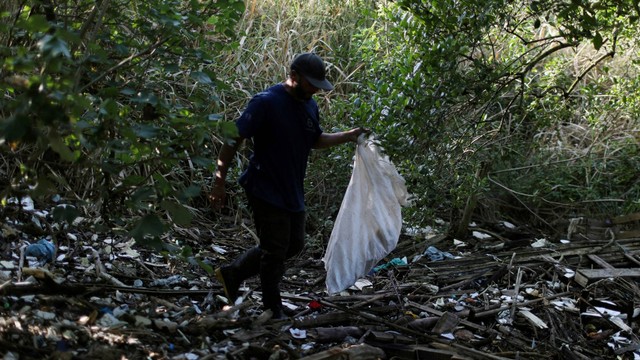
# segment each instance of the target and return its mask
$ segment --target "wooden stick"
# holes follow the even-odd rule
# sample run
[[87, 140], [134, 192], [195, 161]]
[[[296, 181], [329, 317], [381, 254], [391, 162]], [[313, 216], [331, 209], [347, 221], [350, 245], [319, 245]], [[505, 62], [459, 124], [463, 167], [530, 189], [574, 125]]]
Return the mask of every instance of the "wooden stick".
[[510, 318], [511, 324], [515, 318], [515, 315], [517, 307], [519, 290], [520, 290], [520, 285], [522, 277], [522, 268], [518, 267], [517, 275], [516, 280], [514, 292], [514, 296], [511, 309]]

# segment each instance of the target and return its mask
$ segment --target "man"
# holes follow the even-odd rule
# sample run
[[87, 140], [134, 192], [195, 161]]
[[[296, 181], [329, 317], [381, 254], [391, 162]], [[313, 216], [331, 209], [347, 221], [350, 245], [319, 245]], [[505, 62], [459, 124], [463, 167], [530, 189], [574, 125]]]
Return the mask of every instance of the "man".
[[333, 90], [333, 85], [326, 79], [324, 61], [314, 53], [302, 53], [291, 62], [289, 76], [284, 83], [277, 84], [254, 96], [236, 123], [240, 137], [230, 144], [224, 143], [219, 154], [216, 172], [210, 199], [215, 208], [222, 207], [225, 197], [225, 181], [228, 169], [241, 142], [250, 137], [253, 141], [253, 153], [250, 157], [248, 167], [238, 181], [245, 190], [253, 215], [255, 227], [260, 245], [248, 250], [229, 265], [216, 269], [216, 276], [223, 286], [227, 298], [232, 302], [236, 300], [240, 284], [246, 279], [256, 275], [260, 276], [264, 309], [273, 311], [272, 318], [284, 318], [279, 285], [285, 270], [285, 260], [299, 253], [304, 245], [305, 215], [304, 192], [303, 186], [310, 149], [326, 148], [348, 142], [357, 142], [358, 136], [367, 130], [360, 128], [334, 133], [324, 133], [320, 127], [318, 106], [312, 96], [320, 90]]

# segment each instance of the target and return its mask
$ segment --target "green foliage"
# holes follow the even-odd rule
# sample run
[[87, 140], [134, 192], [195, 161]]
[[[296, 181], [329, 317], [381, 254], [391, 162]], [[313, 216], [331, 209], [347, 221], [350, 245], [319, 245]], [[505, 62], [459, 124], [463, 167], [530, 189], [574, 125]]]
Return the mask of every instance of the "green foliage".
[[[634, 152], [637, 145], [628, 141], [612, 141], [605, 146], [588, 148], [589, 156], [581, 157], [569, 171], [563, 166], [544, 166], [554, 157], [563, 165], [568, 154], [551, 147], [554, 137], [544, 135], [568, 123], [580, 124], [586, 120], [590, 129], [606, 128], [608, 132], [619, 119], [637, 119], [634, 105], [619, 107], [616, 93], [628, 101], [634, 87], [624, 87], [623, 96], [612, 82], [616, 75], [604, 72], [610, 67], [605, 63], [616, 55], [626, 58], [629, 54], [621, 51], [634, 47], [638, 9], [634, 2], [533, 2], [524, 4], [492, 0], [478, 1], [407, 1], [381, 8], [378, 21], [355, 36], [358, 45], [352, 56], [368, 66], [360, 78], [361, 85], [346, 106], [355, 105], [353, 116], [364, 119], [382, 136], [386, 149], [399, 165], [413, 193], [417, 195], [415, 206], [406, 212], [411, 224], [428, 224], [438, 210], [447, 209], [443, 215], [453, 220], [464, 218], [470, 200], [477, 199], [490, 214], [519, 207], [533, 210], [529, 218], [538, 219], [536, 211], [551, 203], [573, 209], [575, 202], [588, 202], [596, 198], [625, 195], [627, 205], [635, 200], [620, 190], [631, 184], [617, 171], [588, 171], [607, 160], [609, 170], [614, 162], [605, 151], [611, 145], [622, 153]], [[639, 79], [635, 67], [624, 78]]]
[[126, 215], [141, 218], [131, 234], [141, 242], [148, 238], [157, 240], [171, 220], [182, 227], [192, 220], [185, 204], [198, 195], [205, 179], [213, 169], [211, 146], [216, 139], [213, 134], [228, 138], [235, 135], [235, 127], [219, 122], [221, 108], [218, 95], [222, 84], [206, 66], [219, 52], [233, 45], [234, 27], [244, 12], [244, 3], [238, 0], [210, 1], [151, 0], [142, 2], [104, 1], [56, 2], [56, 6], [46, 6], [35, 0], [9, 3], [1, 16], [4, 26], [0, 28], [0, 52], [3, 60], [0, 72], [0, 116], [0, 148], [6, 157], [4, 173], [9, 174], [7, 181], [0, 184], [0, 197], [32, 195], [44, 200], [53, 193], [75, 194], [84, 211], [99, 212], [106, 222], [120, 222]]
[[[108, 224], [126, 227], [139, 242], [158, 247], [169, 226], [187, 226], [197, 218], [192, 207], [205, 207], [200, 196], [214, 169], [219, 144], [237, 134], [233, 122], [253, 94], [287, 77], [287, 65], [297, 52], [316, 51], [326, 60], [335, 91], [317, 94], [325, 131], [364, 126], [371, 128], [406, 180], [416, 202], [405, 210], [405, 221], [412, 226], [431, 225], [437, 215], [460, 223], [478, 203], [477, 214], [532, 218], [544, 222], [542, 214], [598, 213], [603, 199], [611, 199], [603, 211], [621, 213], [638, 210], [640, 185], [631, 174], [637, 170], [640, 69], [637, 53], [638, 5], [632, 1], [538, 1], [516, 2], [500, 0], [370, 2], [271, 0], [166, 1], [128, 2], [124, 0], [60, 2], [48, 7], [36, 0], [4, 2], [0, 7], [0, 104], [1, 198], [30, 195], [43, 201], [56, 192], [75, 199], [77, 214], [61, 208], [55, 214], [65, 221], [84, 213], [92, 213]], [[313, 153], [307, 179], [310, 232], [322, 239], [327, 238], [351, 174], [353, 145]], [[233, 184], [247, 156], [243, 151], [228, 180]], [[243, 196], [234, 196], [233, 210], [244, 211]]]
[[191, 264], [198, 266], [206, 271], [210, 276], [214, 276], [214, 270], [212, 266], [207, 262], [203, 261], [201, 257], [193, 254], [193, 249], [189, 246], [184, 246], [181, 250], [179, 255], [182, 260]]
[[[336, 85], [336, 91], [318, 96], [325, 130], [330, 131], [363, 125], [372, 128], [406, 180], [410, 190], [416, 197], [413, 207], [405, 209], [405, 220], [412, 226], [431, 225], [437, 215], [454, 221], [461, 218], [470, 199], [475, 197], [488, 215], [504, 210], [506, 216], [516, 216], [513, 207], [536, 209], [557, 202], [572, 209], [575, 196], [557, 190], [566, 189], [594, 198], [615, 195], [592, 183], [578, 182], [586, 177], [567, 176], [565, 157], [572, 154], [560, 152], [550, 161], [554, 137], [545, 136], [567, 122], [582, 123], [581, 113], [591, 110], [591, 121], [602, 126], [621, 117], [633, 119], [634, 106], [629, 103], [607, 117], [607, 111], [614, 109], [614, 92], [613, 78], [634, 79], [638, 75], [632, 67], [630, 77], [601, 72], [608, 67], [625, 68], [609, 62], [615, 58], [622, 65], [628, 53], [612, 54], [633, 47], [636, 11], [629, 2], [618, 4], [628, 15], [601, 4], [574, 2], [570, 4], [549, 2], [516, 3], [503, 1], [485, 0], [481, 1], [403, 1], [392, 3], [351, 2], [327, 10], [328, 2], [292, 3], [288, 1], [266, 2], [262, 7], [251, 1], [241, 25], [242, 44], [233, 55], [237, 69], [228, 76], [236, 86], [229, 113], [240, 112], [250, 95], [284, 78], [286, 65], [296, 51], [316, 50], [329, 61], [329, 76]], [[310, 231], [322, 237], [328, 236], [351, 172], [353, 147], [344, 146], [313, 154], [307, 180]], [[631, 84], [614, 91], [627, 101], [635, 102]], [[583, 93], [595, 79], [602, 84], [586, 102]], [[597, 157], [574, 164], [576, 169], [591, 166]], [[541, 190], [546, 180], [557, 197]], [[595, 100], [609, 99], [609, 107]], [[557, 186], [572, 179], [573, 186]], [[558, 160], [558, 166], [543, 165]], [[598, 19], [594, 24], [588, 16]]]
[[80, 216], [79, 212], [76, 207], [72, 206], [59, 205], [55, 207], [52, 213], [53, 218], [58, 222], [65, 222], [70, 225], [74, 222], [74, 220]]

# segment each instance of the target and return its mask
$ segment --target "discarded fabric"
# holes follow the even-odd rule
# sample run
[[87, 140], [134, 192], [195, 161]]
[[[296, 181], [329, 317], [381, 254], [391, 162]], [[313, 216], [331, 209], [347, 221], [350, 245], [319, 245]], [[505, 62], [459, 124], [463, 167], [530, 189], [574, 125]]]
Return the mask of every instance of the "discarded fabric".
[[53, 243], [45, 239], [40, 239], [37, 243], [28, 245], [25, 250], [25, 256], [31, 256], [37, 258], [39, 261], [46, 262], [44, 263], [53, 261], [54, 256], [55, 252], [55, 247]]

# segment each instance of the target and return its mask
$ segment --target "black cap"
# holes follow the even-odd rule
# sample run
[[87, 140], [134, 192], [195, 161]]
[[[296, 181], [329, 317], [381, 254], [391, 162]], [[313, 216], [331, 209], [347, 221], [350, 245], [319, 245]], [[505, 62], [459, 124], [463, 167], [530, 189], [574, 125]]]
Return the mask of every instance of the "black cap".
[[326, 75], [324, 63], [320, 57], [314, 53], [304, 53], [295, 57], [295, 58], [291, 64], [291, 70], [293, 70], [305, 77], [312, 85], [320, 89], [327, 90], [333, 90], [334, 88], [332, 84], [326, 79], [325, 75]]

